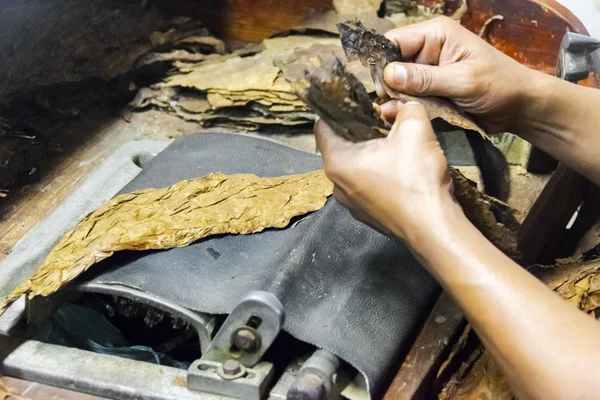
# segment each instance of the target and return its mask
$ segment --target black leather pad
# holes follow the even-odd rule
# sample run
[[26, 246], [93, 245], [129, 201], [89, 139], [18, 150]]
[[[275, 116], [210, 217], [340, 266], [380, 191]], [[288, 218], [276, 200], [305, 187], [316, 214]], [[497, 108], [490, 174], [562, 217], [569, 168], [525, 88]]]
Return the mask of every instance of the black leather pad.
[[[227, 314], [251, 290], [266, 290], [275, 294], [284, 305], [285, 313], [284, 329], [299, 339], [330, 351], [354, 366], [365, 375], [371, 394], [375, 393], [397, 356], [407, 351], [439, 292], [439, 286], [415, 259], [404, 245], [385, 236], [354, 220], [350, 214], [331, 197], [323, 208], [286, 229], [270, 229], [262, 233], [249, 235], [228, 235], [205, 239], [187, 247], [155, 252], [128, 252], [116, 255], [90, 270], [84, 280], [97, 283], [116, 283], [143, 290], [190, 309], [210, 313]], [[123, 189], [122, 193], [148, 188], [164, 187], [182, 180], [199, 177], [213, 172], [234, 173], [251, 173], [266, 177], [306, 172], [321, 168], [320, 157], [255, 137], [218, 133], [204, 133], [180, 138], [155, 157], [141, 173]]]

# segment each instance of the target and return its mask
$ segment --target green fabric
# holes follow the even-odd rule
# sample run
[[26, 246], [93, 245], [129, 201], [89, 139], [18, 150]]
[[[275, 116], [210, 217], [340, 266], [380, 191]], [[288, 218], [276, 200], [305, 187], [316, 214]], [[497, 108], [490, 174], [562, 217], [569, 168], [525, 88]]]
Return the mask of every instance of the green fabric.
[[34, 339], [42, 342], [87, 350], [97, 353], [117, 356], [125, 358], [183, 369], [187, 369], [188, 365], [182, 362], [177, 361], [146, 346], [132, 346], [115, 326], [100, 313], [92, 309], [69, 303], [65, 303], [57, 311], [50, 320], [45, 323], [37, 332]]

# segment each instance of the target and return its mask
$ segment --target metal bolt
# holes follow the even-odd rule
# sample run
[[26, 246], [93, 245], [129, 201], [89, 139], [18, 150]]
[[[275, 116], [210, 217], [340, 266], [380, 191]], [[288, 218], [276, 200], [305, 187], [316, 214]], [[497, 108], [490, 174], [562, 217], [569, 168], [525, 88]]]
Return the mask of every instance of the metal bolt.
[[223, 370], [225, 374], [230, 375], [235, 375], [241, 372], [242, 365], [237, 361], [235, 360], [228, 360], [223, 363]]
[[438, 324], [442, 324], [446, 322], [447, 320], [447, 318], [445, 316], [439, 315], [435, 317], [434, 321]]
[[243, 351], [250, 352], [256, 351], [260, 346], [260, 336], [258, 332], [253, 329], [248, 327], [238, 329], [234, 334], [233, 342], [238, 349]]
[[232, 380], [237, 379], [245, 375], [246, 371], [245, 367], [240, 363], [238, 361], [229, 359], [222, 364], [217, 370], [217, 374], [222, 378], [228, 380]]

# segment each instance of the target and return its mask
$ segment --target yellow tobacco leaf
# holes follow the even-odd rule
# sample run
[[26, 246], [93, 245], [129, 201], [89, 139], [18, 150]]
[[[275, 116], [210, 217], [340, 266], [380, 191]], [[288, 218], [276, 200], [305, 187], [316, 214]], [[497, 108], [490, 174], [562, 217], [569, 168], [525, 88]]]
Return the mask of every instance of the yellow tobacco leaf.
[[0, 381], [0, 400], [30, 400], [30, 399], [23, 397], [18, 393], [4, 384], [4, 383]]
[[115, 251], [128, 250], [164, 249], [186, 246], [195, 241], [212, 235], [225, 234], [248, 234], [262, 231], [268, 227], [282, 228], [288, 225], [292, 218], [321, 208], [332, 193], [333, 185], [326, 177], [323, 170], [301, 174], [270, 178], [263, 178], [249, 174], [237, 174], [233, 175], [213, 174], [198, 179], [183, 181], [162, 189], [149, 189], [117, 196], [81, 220], [52, 250], [43, 263], [30, 279], [17, 287], [0, 305], [0, 315], [11, 302], [28, 292], [30, 298], [39, 295], [46, 296], [56, 291], [96, 263], [113, 255]]

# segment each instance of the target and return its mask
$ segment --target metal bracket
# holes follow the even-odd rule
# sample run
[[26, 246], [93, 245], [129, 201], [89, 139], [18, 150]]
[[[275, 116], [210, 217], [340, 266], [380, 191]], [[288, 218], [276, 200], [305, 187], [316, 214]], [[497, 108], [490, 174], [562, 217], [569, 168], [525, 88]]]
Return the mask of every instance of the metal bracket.
[[229, 315], [203, 355], [201, 360], [220, 362], [222, 363], [233, 358], [246, 367], [252, 367], [257, 364], [280, 332], [284, 317], [283, 307], [279, 300], [271, 293], [262, 291], [256, 291], [249, 294]]
[[259, 362], [281, 330], [284, 317], [283, 307], [281, 303], [273, 294], [263, 291], [256, 291], [249, 294], [241, 303], [237, 305], [225, 321], [201, 358], [192, 363], [187, 373], [187, 385], [189, 389], [199, 391], [252, 400], [260, 400], [273, 376], [273, 364], [265, 362]]
[[197, 391], [212, 393], [235, 398], [247, 400], [260, 400], [272, 378], [274, 369], [272, 364], [264, 362], [258, 364], [253, 368], [244, 369], [244, 375], [234, 379], [225, 379], [219, 371], [223, 369], [222, 363], [210, 361], [205, 361], [201, 359], [195, 361], [188, 370], [187, 377], [187, 385], [189, 389]]

